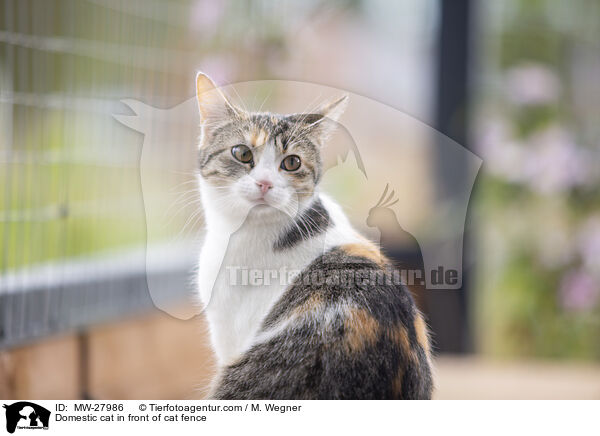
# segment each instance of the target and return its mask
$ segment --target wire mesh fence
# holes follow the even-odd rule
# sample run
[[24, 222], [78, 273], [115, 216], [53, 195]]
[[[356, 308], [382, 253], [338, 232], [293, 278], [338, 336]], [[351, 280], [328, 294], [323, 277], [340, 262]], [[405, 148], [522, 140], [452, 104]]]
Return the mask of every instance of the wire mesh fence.
[[[146, 287], [144, 210], [139, 179], [139, 158], [141, 138], [114, 121], [112, 114], [124, 111], [119, 99], [124, 97], [153, 98], [153, 104], [162, 105], [189, 97], [192, 81], [181, 75], [193, 71], [200, 54], [189, 41], [192, 36], [185, 15], [192, 2], [171, 4], [153, 1], [32, 1], [2, 0], [0, 7], [0, 347], [13, 345], [50, 333], [112, 318], [151, 307], [152, 303]], [[183, 263], [149, 272], [165, 282], [165, 290], [174, 301], [185, 296], [188, 264]]]

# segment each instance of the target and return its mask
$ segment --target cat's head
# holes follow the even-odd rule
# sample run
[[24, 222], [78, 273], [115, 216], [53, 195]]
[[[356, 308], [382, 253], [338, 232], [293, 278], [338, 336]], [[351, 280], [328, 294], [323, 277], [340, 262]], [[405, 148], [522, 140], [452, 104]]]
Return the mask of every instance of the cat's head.
[[202, 184], [213, 193], [215, 204], [232, 213], [246, 213], [251, 210], [261, 214], [283, 212], [292, 217], [313, 195], [322, 175], [321, 148], [335, 128], [337, 120], [345, 108], [348, 96], [343, 96], [323, 105], [318, 109], [309, 113], [283, 115], [279, 114], [247, 112], [231, 103], [209, 77], [200, 72], [197, 77], [197, 94], [202, 130], [198, 165]]

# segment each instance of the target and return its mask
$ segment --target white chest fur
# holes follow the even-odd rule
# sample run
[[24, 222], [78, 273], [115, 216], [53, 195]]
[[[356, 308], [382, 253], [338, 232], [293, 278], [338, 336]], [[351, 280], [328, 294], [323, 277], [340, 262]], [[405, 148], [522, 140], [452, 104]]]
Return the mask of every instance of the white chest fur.
[[199, 269], [199, 285], [204, 295], [211, 282], [207, 268], [219, 268], [210, 297], [203, 298], [210, 327], [211, 337], [216, 354], [221, 364], [230, 363], [249, 347], [269, 310], [287, 288], [291, 272], [303, 270], [318, 254], [317, 240], [321, 239], [321, 248], [323, 245], [322, 238], [315, 238], [311, 243], [285, 253], [273, 251], [273, 245], [277, 236], [267, 225], [245, 225], [229, 238], [228, 246], [221, 266], [214, 265], [216, 255], [225, 242], [222, 233], [216, 234], [209, 229], [201, 254]]
[[291, 275], [300, 272], [329, 247], [357, 241], [357, 236], [339, 206], [321, 194], [321, 200], [330, 216], [330, 225], [326, 232], [301, 242], [290, 249], [279, 251], [273, 249], [274, 244], [290, 221], [264, 223], [261, 219], [249, 219], [232, 234], [232, 226], [225, 223], [220, 216], [211, 215], [212, 211], [207, 210], [207, 233], [199, 259], [198, 282], [200, 295], [209, 324], [212, 343], [220, 365], [230, 364], [251, 346], [264, 319], [272, 307], [291, 283]]

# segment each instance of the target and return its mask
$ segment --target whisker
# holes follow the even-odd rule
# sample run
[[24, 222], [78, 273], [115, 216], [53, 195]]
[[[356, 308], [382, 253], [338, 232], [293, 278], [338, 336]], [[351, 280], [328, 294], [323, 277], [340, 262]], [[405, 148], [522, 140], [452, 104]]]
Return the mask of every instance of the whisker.
[[258, 109], [257, 112], [259, 112], [261, 111], [263, 106], [271, 95], [273, 91], [273, 88], [271, 88], [268, 95], [267, 95]]

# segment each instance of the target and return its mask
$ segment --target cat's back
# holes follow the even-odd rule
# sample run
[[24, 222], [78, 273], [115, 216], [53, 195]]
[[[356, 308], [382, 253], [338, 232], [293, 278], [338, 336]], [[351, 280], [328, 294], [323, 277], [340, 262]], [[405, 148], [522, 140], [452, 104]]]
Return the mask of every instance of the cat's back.
[[389, 263], [373, 245], [365, 241], [335, 246], [317, 258], [300, 274], [274, 305], [265, 319], [253, 345], [237, 362], [225, 368], [215, 394], [216, 398], [329, 399], [383, 399], [404, 398], [423, 399], [431, 397], [432, 386], [429, 339], [422, 315], [418, 312], [410, 295]]

